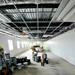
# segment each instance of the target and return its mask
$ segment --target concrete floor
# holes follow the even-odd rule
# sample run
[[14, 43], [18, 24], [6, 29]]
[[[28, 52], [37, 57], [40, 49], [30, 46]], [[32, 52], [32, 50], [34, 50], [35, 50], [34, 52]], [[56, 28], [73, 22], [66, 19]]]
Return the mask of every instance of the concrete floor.
[[15, 70], [13, 73], [13, 75], [75, 75], [75, 66], [69, 63], [57, 56], [52, 53], [48, 52], [47, 52], [49, 60], [49, 64], [45, 64], [45, 66], [41, 66], [41, 63], [37, 63], [32, 60], [32, 51], [30, 50], [17, 56], [18, 57], [22, 57], [26, 56], [31, 59], [32, 64], [28, 66], [28, 68], [20, 70]]

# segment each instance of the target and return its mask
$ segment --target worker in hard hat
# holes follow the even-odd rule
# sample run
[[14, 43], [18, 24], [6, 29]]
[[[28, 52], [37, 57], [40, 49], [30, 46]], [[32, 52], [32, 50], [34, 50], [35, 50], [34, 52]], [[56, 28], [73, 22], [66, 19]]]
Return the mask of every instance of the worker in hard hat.
[[0, 44], [0, 56], [3, 56], [4, 54], [4, 50], [2, 46]]
[[0, 49], [1, 51], [2, 47], [0, 44]]

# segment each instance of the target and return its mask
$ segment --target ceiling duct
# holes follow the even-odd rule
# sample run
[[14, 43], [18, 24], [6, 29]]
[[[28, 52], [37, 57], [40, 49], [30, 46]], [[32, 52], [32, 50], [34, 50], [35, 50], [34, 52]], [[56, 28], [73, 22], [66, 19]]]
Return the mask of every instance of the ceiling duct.
[[[63, 21], [67, 21], [74, 13], [75, 15], [75, 5], [70, 11], [63, 19]], [[74, 22], [75, 22], [75, 21], [74, 20]]]
[[[67, 14], [72, 8], [75, 4], [75, 0], [69, 0], [69, 1], [63, 10], [60, 14], [57, 19], [58, 21], [63, 19], [63, 17], [67, 15]], [[65, 3], [65, 0], [64, 1]]]
[[2, 14], [0, 12], [0, 22], [12, 22]]
[[0, 6], [5, 5], [12, 5], [14, 1], [15, 4], [25, 4], [23, 3], [27, 4], [32, 3], [37, 4], [38, 1], [39, 5], [41, 3], [60, 3], [62, 1], [60, 0], [0, 0]]

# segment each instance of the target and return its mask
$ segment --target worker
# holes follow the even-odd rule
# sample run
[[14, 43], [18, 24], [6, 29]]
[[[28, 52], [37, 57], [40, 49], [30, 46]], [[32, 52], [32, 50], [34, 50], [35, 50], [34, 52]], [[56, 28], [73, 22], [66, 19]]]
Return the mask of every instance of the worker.
[[37, 56], [38, 52], [34, 52], [34, 61], [37, 61]]
[[41, 65], [44, 66], [44, 65], [45, 53], [43, 51], [42, 56]]
[[2, 67], [1, 70], [1, 74], [0, 75], [12, 75], [12, 71], [11, 70], [6, 64], [4, 53], [4, 50], [2, 46], [0, 44], [0, 56], [1, 60], [0, 61], [1, 61], [1, 65], [0, 66]]
[[4, 50], [2, 46], [0, 44], [0, 56], [2, 68], [3, 67], [7, 66], [6, 65], [4, 53]]
[[0, 56], [3, 57], [4, 55], [4, 50], [2, 46], [0, 44]]

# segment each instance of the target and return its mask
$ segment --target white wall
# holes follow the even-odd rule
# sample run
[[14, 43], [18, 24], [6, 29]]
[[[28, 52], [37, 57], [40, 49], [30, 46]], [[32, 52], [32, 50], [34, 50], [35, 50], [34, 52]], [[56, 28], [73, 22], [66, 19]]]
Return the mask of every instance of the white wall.
[[[18, 37], [12, 37], [5, 34], [0, 33], [0, 45], [5, 49], [3, 50], [7, 53], [10, 53], [11, 56], [14, 56], [26, 50], [28, 50], [32, 47], [31, 46], [30, 44], [31, 44], [30, 40], [25, 39], [25, 40], [17, 38]], [[9, 50], [8, 45], [8, 39], [13, 41], [13, 50]], [[17, 45], [17, 41], [21, 42], [20, 43], [20, 48], [18, 50]], [[22, 41], [23, 42], [27, 43], [26, 46], [25, 45], [23, 49], [22, 45]]]
[[75, 65], [75, 29], [74, 29], [72, 30], [71, 30], [54, 38], [45, 42], [44, 44], [44, 48], [47, 50], [48, 49], [55, 54], [59, 56], [69, 62]]

